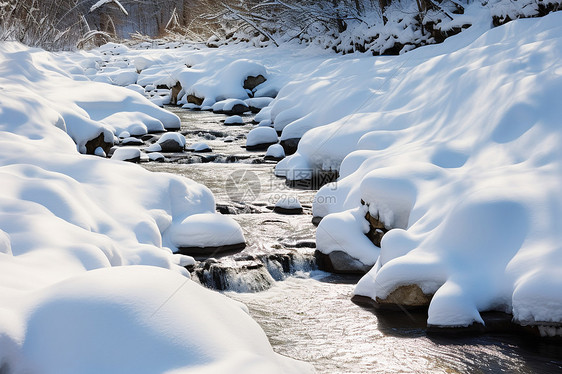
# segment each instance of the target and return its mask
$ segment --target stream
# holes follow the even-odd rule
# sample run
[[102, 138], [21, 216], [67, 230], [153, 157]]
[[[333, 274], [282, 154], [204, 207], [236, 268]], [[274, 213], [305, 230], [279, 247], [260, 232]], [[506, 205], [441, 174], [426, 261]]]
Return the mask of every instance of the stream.
[[[212, 153], [168, 155], [171, 162], [161, 163], [151, 162], [142, 164], [146, 169], [157, 172], [169, 172], [190, 178], [209, 187], [213, 192], [220, 211], [228, 214], [240, 224], [246, 237], [247, 247], [242, 252], [224, 257], [206, 265], [206, 268], [220, 267], [220, 274], [210, 277], [201, 267], [201, 274], [192, 277], [206, 286], [221, 290], [224, 294], [247, 305], [252, 316], [263, 328], [276, 352], [297, 359], [311, 362], [319, 373], [562, 373], [562, 345], [517, 336], [495, 335], [443, 337], [428, 337], [425, 331], [427, 315], [422, 313], [409, 314], [400, 312], [375, 315], [371, 310], [356, 305], [349, 300], [358, 277], [329, 274], [315, 269], [313, 258], [315, 228], [311, 222], [311, 206], [316, 191], [290, 188], [272, 173], [275, 163], [263, 161], [264, 152], [247, 152], [243, 147], [246, 133], [252, 129], [252, 116], [244, 116], [245, 126], [225, 126], [221, 121], [227, 117], [209, 112], [198, 112], [168, 108], [182, 118], [182, 131], [190, 143], [205, 142], [213, 149]], [[271, 211], [275, 202], [284, 195], [297, 196], [305, 211], [300, 215], [283, 215]], [[229, 135], [232, 142], [223, 141]], [[241, 203], [232, 203], [233, 198]]]

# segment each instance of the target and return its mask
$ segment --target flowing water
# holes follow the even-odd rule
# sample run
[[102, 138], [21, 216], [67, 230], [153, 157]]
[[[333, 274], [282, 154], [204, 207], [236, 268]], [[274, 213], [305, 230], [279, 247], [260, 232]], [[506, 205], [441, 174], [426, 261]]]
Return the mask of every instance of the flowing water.
[[[248, 124], [238, 127], [226, 127], [219, 121], [226, 117], [206, 112], [192, 112], [173, 109], [182, 119], [182, 130], [190, 142], [206, 141], [214, 152], [199, 158], [184, 158], [174, 163], [149, 163], [144, 165], [149, 170], [170, 172], [188, 177], [208, 186], [214, 192], [218, 204], [231, 205], [231, 199], [243, 196], [245, 204], [237, 206], [239, 214], [231, 215], [243, 228], [248, 246], [237, 259], [291, 251], [293, 260], [290, 271], [279, 274], [267, 263], [267, 278], [245, 277], [236, 272], [227, 276], [238, 277], [224, 293], [230, 297], [246, 304], [255, 320], [262, 326], [276, 352], [294, 358], [311, 362], [319, 373], [562, 373], [562, 346], [522, 337], [501, 335], [466, 336], [444, 338], [428, 337], [425, 331], [426, 315], [399, 312], [375, 315], [372, 311], [353, 304], [350, 299], [357, 277], [333, 275], [313, 269], [309, 261], [312, 257], [315, 227], [311, 224], [311, 205], [315, 190], [293, 190], [272, 174], [273, 164], [261, 163], [263, 153], [246, 152], [243, 148], [245, 135], [251, 128], [251, 117], [244, 117]], [[304, 214], [295, 216], [280, 215], [271, 211], [272, 205], [282, 196], [288, 194], [298, 196], [304, 208]], [[229, 266], [237, 266], [235, 257], [219, 259]], [[225, 137], [231, 135], [236, 139], [230, 143], [224, 143]], [[258, 282], [269, 283], [260, 288]], [[249, 189], [250, 195], [240, 194]], [[239, 292], [249, 290], [262, 292]]]

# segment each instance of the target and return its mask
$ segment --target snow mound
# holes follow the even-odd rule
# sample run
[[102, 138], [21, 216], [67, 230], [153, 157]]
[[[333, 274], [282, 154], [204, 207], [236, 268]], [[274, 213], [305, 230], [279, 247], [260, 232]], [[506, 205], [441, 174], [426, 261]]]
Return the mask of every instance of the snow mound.
[[[357, 286], [354, 294], [383, 299], [401, 286], [416, 285], [427, 295], [432, 295], [428, 323], [437, 326], [464, 326], [482, 322], [479, 312], [490, 310], [508, 311], [521, 324], [562, 323], [561, 273], [562, 233], [552, 224], [562, 218], [562, 153], [560, 149], [562, 109], [554, 99], [562, 96], [562, 13], [556, 12], [542, 18], [521, 20], [484, 32], [485, 25], [476, 25], [439, 45], [418, 49], [398, 57], [382, 57], [372, 61], [360, 59], [322, 64], [312, 76], [318, 81], [298, 82], [284, 87], [272, 105], [271, 116], [277, 128], [284, 127], [281, 140], [302, 136], [296, 153], [277, 164], [276, 173], [297, 179], [302, 169], [340, 171], [337, 186], [327, 185], [320, 190], [314, 204], [314, 214], [324, 216], [317, 233], [318, 249], [326, 253], [339, 249], [373, 264], [378, 250], [364, 235], [367, 229], [364, 209], [369, 209], [370, 215], [381, 219], [390, 231], [382, 238], [380, 260]], [[299, 90], [307, 90], [311, 97], [300, 101]], [[299, 117], [284, 125], [293, 115]], [[305, 110], [304, 106], [323, 110]]]
[[170, 239], [176, 247], [217, 247], [244, 243], [245, 239], [240, 226], [232, 218], [218, 214], [196, 214], [188, 217], [172, 230]]
[[235, 125], [233, 124], [243, 125], [244, 123], [243, 118], [237, 115], [235, 115], [227, 118], [224, 122], [225, 125]]
[[218, 293], [210, 291], [179, 275], [162, 269], [140, 266], [96, 270], [69, 279], [46, 288], [38, 295], [28, 295], [25, 322], [26, 327], [21, 352], [26, 361], [9, 361], [13, 372], [33, 371], [39, 367], [43, 373], [125, 372], [148, 373], [177, 372], [229, 372], [233, 371], [285, 373], [312, 372], [311, 366], [297, 362], [274, 353], [264, 333], [248, 314], [246, 307]]
[[272, 144], [274, 145], [269, 146], [266, 153], [265, 158], [270, 157], [276, 159], [280, 159], [286, 156], [283, 148], [281, 145], [277, 144]]
[[140, 158], [141, 154], [140, 149], [132, 147], [125, 147], [123, 148], [117, 148], [114, 152], [111, 158], [112, 160], [129, 161], [140, 160]]
[[277, 143], [278, 140], [277, 133], [273, 128], [267, 127], [258, 127], [253, 129], [248, 133], [246, 143], [246, 147], [251, 147], [264, 144], [268, 144]]

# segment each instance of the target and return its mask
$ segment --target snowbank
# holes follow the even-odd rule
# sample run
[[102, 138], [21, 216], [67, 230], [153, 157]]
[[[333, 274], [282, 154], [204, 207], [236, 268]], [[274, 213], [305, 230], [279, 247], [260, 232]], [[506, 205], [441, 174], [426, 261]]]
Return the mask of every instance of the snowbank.
[[[325, 186], [317, 195], [313, 214], [325, 217], [317, 232], [318, 248], [328, 252], [339, 248], [357, 258], [375, 260], [378, 249], [372, 243], [360, 244], [368, 228], [364, 213], [356, 214], [364, 200], [371, 216], [378, 216], [390, 231], [383, 238], [378, 262], [356, 287], [355, 294], [383, 300], [400, 286], [417, 285], [426, 295], [432, 295], [428, 323], [437, 326], [464, 326], [483, 322], [478, 312], [496, 309], [513, 313], [515, 321], [524, 324], [562, 322], [561, 231], [555, 226], [562, 216], [562, 153], [558, 145], [562, 138], [560, 123], [562, 111], [555, 98], [562, 97], [562, 25], [562, 13], [557, 12], [540, 19], [519, 20], [489, 31], [478, 37], [469, 31], [449, 39], [442, 45], [422, 48], [394, 58], [376, 59], [369, 67], [364, 61], [363, 79], [375, 90], [358, 101], [353, 78], [349, 80], [348, 94], [337, 95], [339, 101], [349, 103], [357, 112], [306, 133], [301, 140], [297, 153], [276, 166], [291, 177], [292, 165], [314, 169], [338, 169], [341, 176], [336, 185]], [[285, 127], [282, 138], [301, 134], [308, 116]], [[347, 66], [340, 66], [340, 73], [352, 75]], [[335, 200], [319, 199], [335, 195]]]
[[[12, 43], [2, 43], [0, 47], [0, 91], [2, 95], [0, 110], [0, 330], [0, 371], [59, 373], [95, 372], [229, 372], [307, 372], [311, 368], [274, 354], [262, 331], [239, 305], [191, 282], [187, 270], [180, 265], [192, 262], [191, 258], [174, 256], [170, 232], [178, 233], [188, 217], [205, 213], [209, 223], [222, 216], [215, 214], [215, 201], [209, 189], [188, 179], [169, 174], [156, 174], [127, 163], [81, 154], [89, 140], [101, 136], [93, 151], [101, 155], [103, 142], [113, 143], [117, 126], [107, 118], [119, 117], [118, 112], [137, 117], [146, 127], [158, 122], [165, 126], [179, 124], [177, 117], [154, 106], [139, 94], [128, 89], [74, 79], [63, 70], [73, 64], [63, 55], [51, 54]], [[73, 56], [79, 61], [85, 58], [82, 53]]]

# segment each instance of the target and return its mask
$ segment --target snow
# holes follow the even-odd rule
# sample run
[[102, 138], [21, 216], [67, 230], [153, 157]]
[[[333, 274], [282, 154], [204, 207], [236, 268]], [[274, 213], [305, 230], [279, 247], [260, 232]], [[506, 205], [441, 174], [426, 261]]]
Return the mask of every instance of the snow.
[[166, 270], [144, 266], [94, 270], [48, 287], [39, 295], [29, 294], [20, 308], [25, 312], [24, 322], [27, 328], [21, 337], [23, 342], [21, 350], [26, 362], [10, 362], [10, 368], [15, 372], [31, 372], [39, 369], [45, 373], [125, 372], [132, 371], [139, 373], [174, 372], [201, 373], [240, 371], [281, 373], [288, 372], [312, 372], [308, 366], [275, 354], [262, 330], [250, 317], [245, 307], [221, 294], [209, 291], [182, 276]]
[[[239, 226], [232, 221], [225, 225], [223, 217], [215, 213], [215, 200], [209, 189], [189, 179], [165, 173], [151, 173], [136, 165], [83, 154], [86, 142], [99, 135], [111, 145], [117, 133], [131, 130], [123, 120], [131, 116], [148, 128], [154, 123], [179, 128], [179, 118], [151, 104], [141, 95], [129, 89], [88, 81], [65, 73], [86, 60], [97, 58], [95, 53], [53, 54], [4, 41], [0, 46], [0, 102], [0, 258], [0, 371], [57, 373], [98, 372], [225, 372], [233, 370], [248, 372], [311, 372], [310, 366], [274, 354], [261, 328], [249, 317], [245, 308], [218, 294], [193, 283], [183, 265], [189, 264], [191, 259], [172, 255], [177, 249], [171, 241], [185, 235], [182, 230], [191, 216], [202, 214], [208, 226], [226, 228], [241, 235]], [[114, 159], [122, 152], [140, 154], [136, 148], [117, 148]], [[128, 50], [111, 44], [102, 49], [124, 53]], [[213, 245], [217, 239], [200, 238], [200, 245]], [[102, 154], [97, 146], [92, 152]]]
[[136, 158], [140, 158], [141, 154], [140, 149], [132, 147], [126, 147], [122, 148], [117, 148], [113, 154], [111, 158], [115, 160], [119, 160], [123, 161], [128, 160], [132, 160]]
[[276, 131], [272, 128], [268, 127], [258, 127], [253, 129], [248, 133], [246, 142], [246, 146], [255, 146], [260, 144], [277, 143], [278, 140]]
[[95, 3], [95, 4], [91, 6], [89, 12], [92, 12], [105, 5], [111, 3], [115, 4], [127, 17], [128, 13], [121, 3], [117, 0], [100, 0]]
[[177, 143], [181, 148], [185, 147], [186, 143], [186, 138], [182, 134], [174, 132], [170, 132], [162, 135], [159, 139], [156, 144], [160, 144], [165, 142], [168, 141], [173, 141]]
[[176, 247], [214, 247], [244, 243], [245, 241], [244, 236], [240, 227], [232, 218], [226, 216], [213, 214], [199, 214], [189, 216], [171, 231], [170, 238]]
[[211, 150], [211, 148], [207, 143], [203, 142], [196, 142], [198, 143], [194, 143], [186, 148], [188, 151], [199, 152], [210, 152]]
[[244, 124], [243, 118], [237, 115], [235, 115], [227, 118], [224, 122], [225, 125], [242, 124]]
[[266, 153], [265, 157], [269, 156], [275, 158], [281, 158], [285, 157], [285, 153], [283, 148], [281, 145], [277, 144], [272, 144], [274, 145], [269, 146]]

